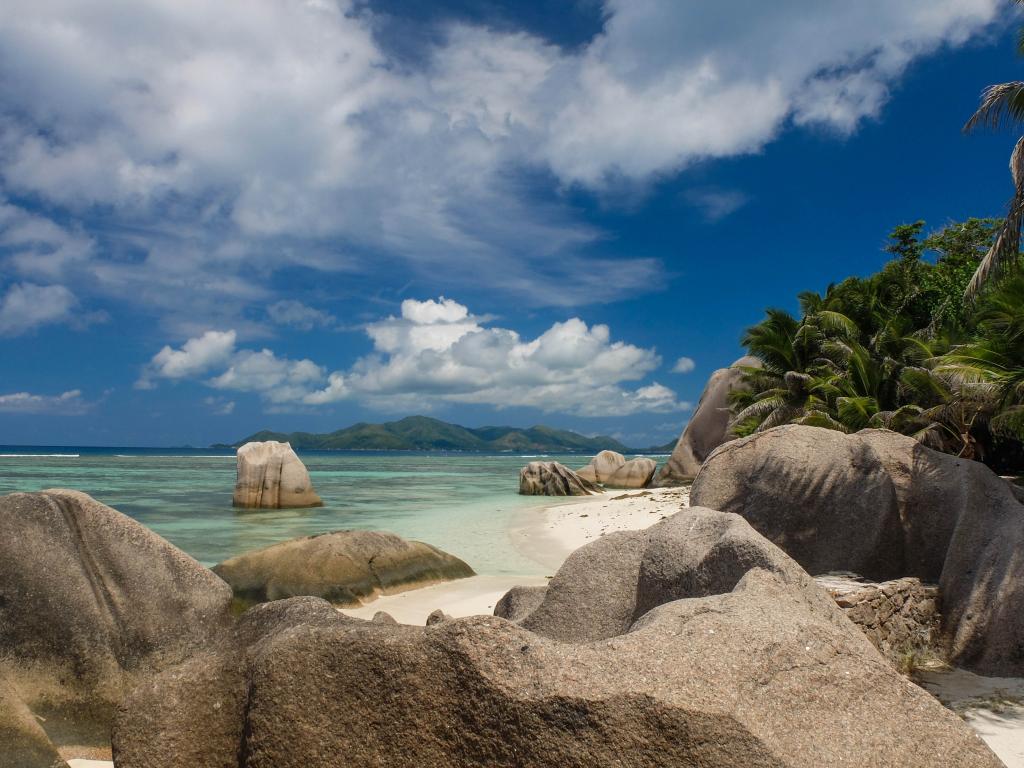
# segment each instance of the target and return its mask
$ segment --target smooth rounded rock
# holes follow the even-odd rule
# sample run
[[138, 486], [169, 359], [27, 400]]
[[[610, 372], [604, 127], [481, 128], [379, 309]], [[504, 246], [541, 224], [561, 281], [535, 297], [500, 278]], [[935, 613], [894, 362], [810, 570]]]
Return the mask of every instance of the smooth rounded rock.
[[626, 462], [611, 474], [604, 482], [605, 488], [630, 489], [646, 488], [652, 481], [658, 464], [652, 459], [645, 457], [639, 457]]
[[678, 485], [691, 481], [698, 473], [702, 464], [715, 448], [731, 439], [729, 432], [730, 413], [729, 394], [742, 386], [743, 367], [761, 367], [761, 361], [757, 358], [748, 356], [739, 359], [727, 368], [716, 370], [709, 379], [702, 393], [697, 407], [682, 433], [669, 459], [658, 474], [654, 482], [658, 487]]
[[321, 506], [323, 502], [314, 490], [308, 471], [289, 444], [275, 441], [246, 443], [237, 450], [237, 476], [233, 499], [234, 506], [245, 508], [299, 508]]
[[463, 561], [428, 544], [404, 539], [392, 533], [375, 531], [336, 531], [287, 541], [229, 559], [212, 569], [230, 585], [238, 602], [245, 605], [300, 596], [316, 596], [341, 606], [358, 606], [382, 594], [391, 594], [430, 584], [474, 575], [473, 570]]
[[690, 502], [739, 514], [814, 574], [849, 571], [879, 582], [911, 576], [939, 585], [942, 604], [941, 639], [951, 662], [986, 675], [1024, 675], [1024, 509], [1007, 483], [981, 463], [934, 451], [903, 435], [885, 430], [865, 430], [851, 435], [816, 427], [786, 425], [724, 444], [708, 458], [693, 484]]

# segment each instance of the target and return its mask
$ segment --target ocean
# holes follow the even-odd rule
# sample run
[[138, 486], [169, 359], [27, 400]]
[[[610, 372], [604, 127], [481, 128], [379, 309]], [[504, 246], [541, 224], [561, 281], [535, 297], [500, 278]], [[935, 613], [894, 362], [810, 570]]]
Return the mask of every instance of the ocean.
[[481, 575], [548, 575], [543, 567], [512, 547], [507, 528], [517, 512], [550, 504], [551, 499], [518, 496], [518, 469], [537, 458], [560, 461], [571, 467], [583, 466], [590, 457], [558, 455], [533, 456], [509, 454], [493, 455], [429, 452], [299, 451], [324, 507], [294, 510], [237, 510], [231, 506], [236, 468], [234, 450], [161, 449], [0, 446], [0, 494], [60, 487], [82, 491], [135, 519], [207, 566], [242, 553], [295, 537], [342, 529], [388, 530], [410, 539], [422, 540], [462, 558]]

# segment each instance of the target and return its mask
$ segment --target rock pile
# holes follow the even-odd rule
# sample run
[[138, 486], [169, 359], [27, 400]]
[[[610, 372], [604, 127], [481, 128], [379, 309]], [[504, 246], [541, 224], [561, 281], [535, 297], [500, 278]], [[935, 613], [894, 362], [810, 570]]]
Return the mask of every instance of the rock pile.
[[781, 547], [812, 574], [847, 570], [877, 582], [911, 576], [939, 585], [942, 602], [941, 645], [951, 662], [986, 675], [1024, 675], [1024, 566], [1019, 555], [1024, 549], [1024, 508], [1006, 482], [982, 464], [934, 451], [908, 437], [884, 430], [865, 430], [852, 435], [813, 427], [788, 425], [727, 443], [715, 451], [705, 463], [691, 489], [691, 503], [741, 514], [763, 535]]
[[[724, 768], [819, 768], [826, 765], [997, 768], [1001, 763], [964, 724], [930, 695], [902, 679], [799, 566], [737, 516], [691, 508], [645, 531], [611, 534], [573, 554], [550, 583], [540, 603], [516, 624], [497, 617], [450, 619], [423, 628], [343, 618], [328, 603], [309, 597], [260, 605], [243, 615], [234, 631], [207, 652], [141, 686], [126, 704], [114, 734], [114, 759], [119, 768], [165, 765], [327, 768], [343, 756], [346, 764], [529, 768], [696, 765]], [[523, 608], [538, 595], [519, 595]]]

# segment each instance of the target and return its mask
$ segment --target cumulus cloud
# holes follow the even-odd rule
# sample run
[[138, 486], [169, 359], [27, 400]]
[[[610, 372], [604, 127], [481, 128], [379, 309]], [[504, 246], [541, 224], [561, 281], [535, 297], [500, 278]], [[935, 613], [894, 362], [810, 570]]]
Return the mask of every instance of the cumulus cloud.
[[[684, 169], [695, 161], [759, 151], [790, 125], [820, 127], [844, 135], [879, 113], [908, 64], [943, 45], [958, 45], [987, 28], [1001, 7], [999, 0], [883, 0], [709, 4], [698, 0], [604, 0], [602, 32], [578, 48], [563, 49], [529, 33], [453, 24], [414, 65], [394, 60], [375, 38], [372, 6], [352, 1], [234, 0], [219, 2], [10, 0], [0, 20], [0, 174], [7, 193], [41, 200], [71, 222], [64, 233], [20, 233], [18, 239], [71, 237], [62, 247], [56, 240], [45, 262], [11, 257], [7, 263], [19, 278], [82, 285], [99, 295], [123, 297], [174, 319], [176, 329], [243, 318], [246, 306], [275, 300], [272, 277], [281, 268], [417, 273], [510, 294], [534, 304], [576, 304], [615, 298], [656, 285], [657, 261], [615, 264], [620, 280], [603, 280], [602, 264], [585, 258], [586, 246], [603, 234], [579, 219], [568, 204], [538, 201], [521, 182], [522, 173], [551, 172], [558, 186], [606, 190], [622, 177], [638, 185]], [[104, 228], [101, 249], [87, 223], [96, 210], [120, 226]]]
[[269, 306], [267, 310], [270, 320], [276, 324], [304, 331], [308, 331], [318, 327], [329, 327], [337, 321], [331, 314], [308, 306], [296, 300], [281, 300]]
[[6, 394], [0, 394], [0, 412], [39, 414], [79, 415], [86, 412], [92, 405], [85, 401], [80, 390], [74, 389], [55, 396], [34, 394], [27, 392], [21, 392]]
[[500, 408], [518, 406], [585, 416], [619, 416], [642, 412], [670, 412], [689, 408], [668, 388], [656, 382], [638, 385], [662, 363], [655, 351], [613, 340], [608, 325], [588, 325], [578, 317], [558, 322], [534, 339], [523, 339], [517, 331], [490, 325], [486, 318], [473, 315], [467, 306], [443, 297], [437, 300], [405, 300], [400, 313], [369, 324], [365, 329], [375, 348], [345, 371], [330, 371], [308, 359], [295, 360], [278, 356], [271, 350], [234, 349], [234, 337], [222, 349], [219, 369], [196, 351], [209, 348], [213, 339], [223, 339], [232, 332], [210, 332], [185, 343], [179, 351], [166, 346], [147, 366], [147, 375], [166, 378], [213, 373], [204, 383], [216, 389], [259, 393], [271, 406], [318, 406], [353, 398], [383, 409], [426, 409], [446, 403], [477, 403]]
[[60, 285], [38, 285], [30, 283], [18, 283], [10, 286], [0, 299], [0, 336], [17, 336], [44, 325], [67, 321], [78, 301], [71, 291]]
[[183, 379], [201, 374], [229, 360], [234, 353], [237, 335], [234, 330], [224, 331], [210, 330], [195, 338], [189, 339], [179, 350], [166, 345], [154, 356], [136, 384], [137, 388], [146, 389], [151, 387], [153, 378], [176, 379]]
[[672, 372], [683, 374], [691, 372], [695, 369], [695, 361], [688, 357], [685, 356], [678, 358], [672, 369]]

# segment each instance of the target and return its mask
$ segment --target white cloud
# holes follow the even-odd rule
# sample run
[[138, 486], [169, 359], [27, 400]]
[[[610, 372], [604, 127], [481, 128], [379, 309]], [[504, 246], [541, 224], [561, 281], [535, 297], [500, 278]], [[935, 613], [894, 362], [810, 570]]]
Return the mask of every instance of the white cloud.
[[[69, 225], [23, 224], [9, 248], [48, 242], [45, 259], [7, 258], [17, 278], [73, 285], [162, 314], [178, 331], [241, 322], [247, 307], [274, 303], [273, 272], [284, 267], [441, 275], [449, 285], [504, 292], [534, 304], [580, 304], [650, 290], [660, 266], [654, 260], [608, 263], [585, 259], [582, 249], [602, 235], [561, 202], [542, 203], [524, 191], [518, 172], [551, 171], [562, 188], [610, 189], [619, 178], [641, 185], [702, 160], [759, 151], [790, 125], [821, 126], [844, 135], [880, 113], [892, 87], [912, 60], [985, 31], [1003, 5], [997, 0], [883, 0], [751, 3], [689, 0], [605, 0], [603, 33], [576, 49], [562, 49], [530, 34], [465, 25], [451, 26], [417, 66], [395, 61], [373, 36], [375, 21], [364, 3], [266, 0], [96, 2], [8, 0], [0, 24], [0, 173], [6, 193], [36, 199], [61, 212]], [[104, 227], [102, 249], [86, 222], [96, 210], [116, 226]], [[606, 280], [610, 267], [623, 279]]]
[[67, 321], [77, 303], [75, 296], [65, 286], [55, 285], [42, 286], [29, 283], [19, 283], [10, 286], [0, 300], [0, 336], [16, 336], [44, 325]]
[[78, 415], [88, 410], [92, 405], [85, 401], [80, 390], [74, 389], [55, 396], [42, 395], [23, 392], [0, 394], [0, 412], [28, 413], [33, 414], [49, 414]]
[[281, 300], [269, 306], [267, 310], [269, 317], [275, 324], [306, 331], [319, 327], [329, 327], [337, 321], [331, 314], [308, 306], [296, 300]]
[[612, 340], [608, 325], [589, 326], [578, 317], [554, 324], [535, 339], [525, 340], [514, 330], [490, 326], [486, 318], [473, 315], [466, 306], [442, 297], [438, 300], [405, 300], [399, 314], [369, 324], [365, 330], [375, 345], [372, 353], [357, 360], [348, 371], [330, 371], [309, 359], [295, 360], [277, 356], [272, 350], [235, 350], [233, 336], [228, 344], [220, 344], [219, 369], [197, 351], [211, 347], [211, 339], [223, 339], [227, 334], [212, 331], [185, 343], [179, 351], [166, 346], [146, 368], [148, 377], [179, 378], [185, 374], [197, 379], [209, 372], [216, 374], [204, 381], [215, 389], [258, 393], [270, 406], [318, 406], [352, 398], [382, 409], [429, 409], [445, 403], [477, 403], [500, 408], [518, 406], [586, 416], [619, 416], [642, 412], [672, 412], [690, 407], [678, 401], [673, 390], [655, 382], [633, 388], [629, 382], [640, 382], [662, 364], [655, 351]]
[[190, 339], [178, 350], [166, 345], [155, 355], [136, 384], [137, 388], [145, 389], [152, 387], [152, 378], [179, 379], [193, 377], [203, 373], [229, 360], [234, 353], [237, 335], [234, 330], [222, 331], [209, 330], [199, 337]]
[[684, 356], [677, 360], [672, 369], [672, 373], [679, 373], [683, 374], [691, 372], [695, 369], [695, 361], [688, 357]]

